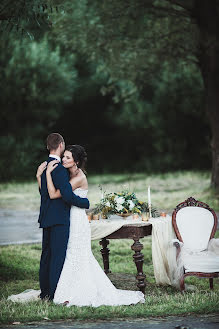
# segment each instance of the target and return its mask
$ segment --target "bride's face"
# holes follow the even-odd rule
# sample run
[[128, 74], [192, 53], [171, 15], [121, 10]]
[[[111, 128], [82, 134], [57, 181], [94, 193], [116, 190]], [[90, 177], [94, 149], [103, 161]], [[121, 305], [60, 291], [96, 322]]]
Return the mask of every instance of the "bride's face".
[[64, 155], [62, 159], [62, 163], [65, 168], [72, 168], [70, 167], [76, 166], [76, 164], [72, 156], [72, 153], [70, 151], [66, 151], [65, 150]]

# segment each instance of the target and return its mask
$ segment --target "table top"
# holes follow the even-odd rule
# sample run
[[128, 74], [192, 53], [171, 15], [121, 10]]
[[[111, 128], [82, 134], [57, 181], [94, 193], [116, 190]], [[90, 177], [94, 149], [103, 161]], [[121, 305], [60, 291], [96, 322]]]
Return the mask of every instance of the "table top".
[[152, 231], [152, 224], [148, 223], [145, 223], [145, 225], [133, 224], [135, 225], [125, 225], [116, 231], [106, 236], [106, 238], [113, 239], [138, 239], [151, 235]]
[[[114, 236], [121, 234], [121, 236], [127, 235], [127, 239], [128, 238], [134, 235], [138, 235], [142, 237], [151, 234], [152, 229], [152, 225], [151, 221], [157, 220], [154, 218], [148, 221], [142, 221], [141, 217], [135, 219], [131, 216], [124, 218], [124, 219], [120, 217], [115, 215], [108, 219], [92, 220], [90, 224], [91, 228], [91, 240], [101, 239], [105, 237], [111, 237], [114, 232], [119, 231]], [[156, 218], [159, 219], [160, 217]]]

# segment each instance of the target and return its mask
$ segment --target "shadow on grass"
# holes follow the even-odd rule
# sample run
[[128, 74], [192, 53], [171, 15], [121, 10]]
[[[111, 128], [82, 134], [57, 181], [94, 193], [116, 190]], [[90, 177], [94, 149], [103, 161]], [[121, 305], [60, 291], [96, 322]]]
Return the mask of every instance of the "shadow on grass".
[[22, 267], [17, 265], [14, 265], [8, 262], [9, 263], [4, 263], [0, 261], [0, 280], [6, 282], [17, 280], [32, 279], [37, 279], [38, 277], [38, 275], [36, 275], [36, 267], [34, 266], [28, 266]]
[[[131, 274], [123, 273], [110, 273], [107, 275], [117, 289], [121, 289], [128, 290], [138, 291], [137, 282], [135, 275]], [[146, 285], [145, 292], [146, 296], [152, 294], [154, 294], [156, 290], [156, 294], [161, 294], [161, 295], [165, 293], [170, 294], [174, 294], [179, 291], [174, 288], [175, 287], [169, 286], [157, 286], [155, 282], [151, 282], [146, 279]]]

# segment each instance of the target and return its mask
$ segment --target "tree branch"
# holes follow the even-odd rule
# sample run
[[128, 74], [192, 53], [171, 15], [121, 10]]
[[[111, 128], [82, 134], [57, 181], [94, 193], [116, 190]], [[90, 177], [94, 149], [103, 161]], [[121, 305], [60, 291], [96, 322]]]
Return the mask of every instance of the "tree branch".
[[[161, 14], [161, 18], [165, 16], [166, 18], [166, 14], [168, 14], [176, 16], [186, 17], [186, 18], [190, 17], [190, 15], [187, 11], [179, 10], [170, 7], [164, 6], [155, 5], [151, 4], [143, 3], [138, 4], [136, 3], [134, 7], [136, 9], [148, 10], [148, 11], [157, 16], [159, 16], [159, 12]], [[130, 5], [126, 3], [126, 4], [120, 11], [116, 12], [115, 11], [110, 14], [111, 13], [106, 14], [112, 19], [117, 19], [123, 16], [126, 16], [126, 10], [131, 9], [131, 7]], [[173, 0], [165, 0], [165, 1], [171, 3], [169, 2]]]
[[164, 0], [170, 3], [178, 6], [184, 9], [189, 12], [191, 12], [192, 8], [193, 10], [194, 1], [192, 0]]
[[178, 16], [188, 17], [190, 16], [189, 13], [185, 12], [186, 11], [178, 10], [173, 8], [169, 8], [164, 6], [165, 7], [160, 6], [156, 6], [152, 5], [149, 7], [155, 11], [159, 11], [164, 13], [165, 14], [170, 13], [168, 14], [172, 14]]

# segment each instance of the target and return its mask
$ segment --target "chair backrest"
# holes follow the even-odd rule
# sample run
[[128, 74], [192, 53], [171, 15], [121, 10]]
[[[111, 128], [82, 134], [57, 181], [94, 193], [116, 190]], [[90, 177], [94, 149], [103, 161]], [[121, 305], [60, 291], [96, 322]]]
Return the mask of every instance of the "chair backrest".
[[213, 209], [210, 208], [207, 204], [194, 199], [191, 197], [186, 200], [178, 205], [173, 212], [172, 217], [172, 223], [177, 237], [180, 241], [184, 243], [184, 247], [192, 251], [201, 251], [206, 249], [210, 239], [213, 238], [217, 228], [217, 217]]

